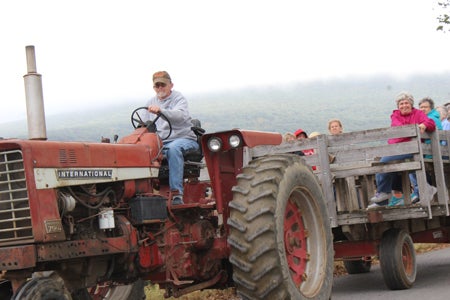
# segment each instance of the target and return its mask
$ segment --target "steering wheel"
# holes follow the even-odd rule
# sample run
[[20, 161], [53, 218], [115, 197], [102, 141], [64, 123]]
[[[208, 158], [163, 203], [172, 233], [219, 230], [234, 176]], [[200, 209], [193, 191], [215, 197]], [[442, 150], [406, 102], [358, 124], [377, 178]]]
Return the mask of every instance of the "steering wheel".
[[132, 125], [135, 129], [139, 127], [145, 127], [151, 132], [156, 132], [156, 121], [161, 117], [168, 123], [169, 127], [169, 132], [166, 137], [161, 137], [162, 140], [165, 140], [169, 138], [172, 132], [172, 127], [171, 123], [167, 117], [162, 113], [158, 114], [155, 119], [146, 121], [143, 121], [141, 115], [150, 114], [149, 110], [148, 112], [148, 107], [139, 107], [132, 112], [131, 117], [131, 121]]

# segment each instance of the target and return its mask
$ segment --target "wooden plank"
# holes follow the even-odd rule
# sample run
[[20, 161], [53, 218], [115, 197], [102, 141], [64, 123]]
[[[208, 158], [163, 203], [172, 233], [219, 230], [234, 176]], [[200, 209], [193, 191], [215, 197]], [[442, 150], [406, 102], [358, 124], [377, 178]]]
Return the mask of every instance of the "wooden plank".
[[[336, 198], [337, 208], [338, 212], [349, 211], [351, 212], [366, 208], [368, 205], [368, 199], [373, 196], [375, 192], [374, 183], [369, 184], [372, 188], [369, 196], [367, 188], [366, 189], [364, 179], [368, 180], [368, 176], [363, 177], [359, 178], [358, 177], [350, 176], [351, 177], [340, 178], [336, 179], [334, 185], [336, 189]], [[360, 187], [356, 182], [363, 182]], [[372, 176], [371, 178], [372, 181], [374, 180]]]
[[[420, 146], [420, 153], [414, 156], [415, 161], [416, 160], [420, 160], [421, 165], [421, 169], [416, 171], [416, 175], [419, 192], [420, 194], [420, 191], [427, 191], [428, 185], [426, 178], [425, 167], [424, 163], [423, 158], [422, 148]], [[431, 204], [432, 203], [428, 202], [428, 208], [430, 212], [429, 216], [430, 220], [432, 218], [431, 209]], [[420, 137], [420, 133], [419, 131], [419, 135]]]
[[355, 149], [349, 146], [349, 147], [338, 148], [334, 147], [329, 147], [328, 151], [335, 156], [335, 163], [341, 163], [359, 161], [373, 161], [376, 157], [391, 156], [396, 155], [411, 154], [418, 153], [420, 148], [419, 144], [417, 140], [408, 142], [396, 144], [388, 144], [376, 146], [368, 146], [364, 148]]
[[[284, 142], [279, 145], [264, 145], [253, 147], [253, 153], [254, 157], [258, 157], [266, 155], [292, 152], [305, 150], [308, 149], [313, 149], [315, 150], [319, 148], [319, 144], [318, 139], [321, 136], [317, 136], [317, 137], [309, 139], [296, 140], [291, 142]], [[326, 149], [326, 147], [328, 146], [324, 145]], [[321, 135], [324, 136], [326, 135]]]
[[[356, 162], [344, 163], [340, 163], [334, 164], [336, 163], [331, 164], [330, 167], [332, 172], [342, 171], [349, 170], [364, 168], [369, 168], [373, 166], [372, 162], [368, 161], [354, 161]], [[379, 165], [383, 165], [385, 164], [381, 164]]]
[[436, 183], [438, 200], [439, 203], [447, 207], [446, 215], [449, 216], [448, 201], [448, 192], [445, 184], [444, 171], [442, 160], [441, 145], [438, 131], [434, 133], [430, 134], [431, 145], [432, 151], [432, 155], [434, 170], [434, 174]]
[[345, 195], [345, 183], [343, 179], [336, 179], [334, 183], [336, 201], [337, 212], [345, 211], [348, 211], [348, 208]]
[[399, 172], [407, 170], [412, 170], [410, 171], [421, 169], [421, 161], [412, 161], [410, 162], [404, 162], [390, 165], [390, 164], [385, 165], [381, 165], [363, 168], [361, 167], [341, 170], [332, 168], [331, 170], [335, 177], [336, 178], [342, 178], [352, 176], [359, 176], [380, 173]]
[[401, 171], [402, 181], [402, 191], [404, 199], [404, 204], [406, 205], [410, 205], [411, 203], [411, 185], [409, 177], [409, 173], [411, 172], [404, 171], [402, 173]]
[[330, 145], [335, 146], [343, 146], [348, 145], [350, 141], [352, 144], [373, 142], [376, 141], [386, 141], [392, 138], [409, 137], [413, 137], [417, 136], [418, 132], [417, 125], [408, 125], [406, 126], [402, 126], [383, 128], [374, 129], [359, 131], [355, 132], [345, 133], [338, 135], [329, 136], [328, 140]]
[[408, 146], [412, 146], [416, 145], [417, 146], [410, 149], [416, 149], [418, 144], [417, 141], [417, 137], [407, 137], [411, 140], [404, 142], [395, 144], [391, 144], [387, 143], [387, 140], [382, 142], [376, 141], [371, 142], [367, 143], [358, 143], [358, 141], [352, 141], [345, 145], [336, 145], [332, 143], [328, 143], [328, 149], [330, 153], [337, 152], [342, 152], [362, 150], [375, 149], [382, 147], [395, 148], [395, 146], [400, 147], [400, 152], [401, 151], [408, 151], [408, 149], [405, 150], [401, 149]]
[[317, 138], [317, 142], [319, 146], [316, 152], [319, 157], [319, 162], [320, 160], [318, 171], [320, 173], [320, 177], [323, 191], [327, 206], [328, 214], [330, 221], [332, 227], [337, 227], [337, 214], [336, 203], [334, 195], [333, 176], [330, 170], [329, 155], [327, 149], [327, 140], [328, 136], [324, 135], [318, 135]]
[[408, 219], [427, 218], [429, 216], [427, 208], [415, 206], [416, 207], [385, 207], [370, 211], [364, 210], [357, 211], [353, 212], [343, 213], [338, 214], [337, 218], [339, 226], [346, 225], [351, 225], [369, 223], [368, 213], [376, 213], [380, 215], [379, 222], [393, 221], [400, 220]]
[[363, 196], [361, 200], [362, 200], [362, 207], [364, 208], [368, 207], [370, 198], [376, 193], [375, 178], [375, 174], [370, 174], [372, 175], [363, 175], [360, 177], [361, 187], [361, 191]]
[[346, 190], [348, 197], [348, 210], [351, 211], [360, 210], [358, 198], [356, 185], [354, 176], [350, 176], [352, 177], [346, 177], [345, 180], [346, 186]]
[[[422, 136], [423, 138], [438, 140], [440, 141], [439, 146], [441, 153], [441, 157], [443, 157], [443, 162], [448, 163], [450, 162], [450, 161], [448, 157], [450, 152], [450, 148], [448, 144], [449, 137], [450, 135], [450, 131], [444, 130], [438, 130], [432, 133], [425, 132]], [[424, 155], [433, 155], [432, 144], [421, 143], [422, 149], [422, 151]], [[431, 159], [427, 159], [426, 161], [432, 161]]]

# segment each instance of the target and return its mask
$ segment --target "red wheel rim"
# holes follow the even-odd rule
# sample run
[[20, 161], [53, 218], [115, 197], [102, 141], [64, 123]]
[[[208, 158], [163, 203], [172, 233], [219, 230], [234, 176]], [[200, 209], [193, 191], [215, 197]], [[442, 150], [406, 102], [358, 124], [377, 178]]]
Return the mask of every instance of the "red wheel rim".
[[414, 265], [413, 263], [411, 250], [409, 246], [405, 241], [402, 246], [402, 260], [405, 272], [409, 277], [414, 271]]
[[301, 212], [297, 205], [290, 198], [285, 209], [284, 232], [284, 239], [286, 256], [292, 279], [297, 286], [306, 280], [306, 264], [309, 258], [309, 254], [307, 251], [307, 231], [304, 224]]

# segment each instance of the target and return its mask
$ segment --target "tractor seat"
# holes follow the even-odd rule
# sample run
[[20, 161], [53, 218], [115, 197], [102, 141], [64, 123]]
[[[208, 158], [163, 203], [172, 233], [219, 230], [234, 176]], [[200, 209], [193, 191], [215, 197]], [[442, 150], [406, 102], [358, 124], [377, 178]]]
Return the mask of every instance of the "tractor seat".
[[[204, 166], [201, 162], [203, 158], [203, 154], [201, 146], [201, 138], [205, 131], [201, 126], [201, 122], [197, 119], [192, 119], [191, 121], [193, 125], [191, 129], [195, 134], [197, 136], [197, 140], [199, 144], [199, 150], [191, 150], [184, 153], [184, 173], [183, 178], [194, 178], [200, 176], [200, 169]], [[169, 169], [167, 159], [164, 158], [161, 163], [158, 177], [161, 181], [169, 178]]]

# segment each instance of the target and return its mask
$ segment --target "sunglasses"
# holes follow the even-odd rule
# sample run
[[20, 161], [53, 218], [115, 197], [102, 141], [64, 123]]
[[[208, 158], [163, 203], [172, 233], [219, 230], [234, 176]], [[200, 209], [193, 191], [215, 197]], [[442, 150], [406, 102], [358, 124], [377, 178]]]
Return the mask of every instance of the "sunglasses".
[[153, 84], [155, 85], [152, 87], [157, 88], [163, 87], [163, 88], [167, 86], [165, 83], [155, 83], [157, 84]]

